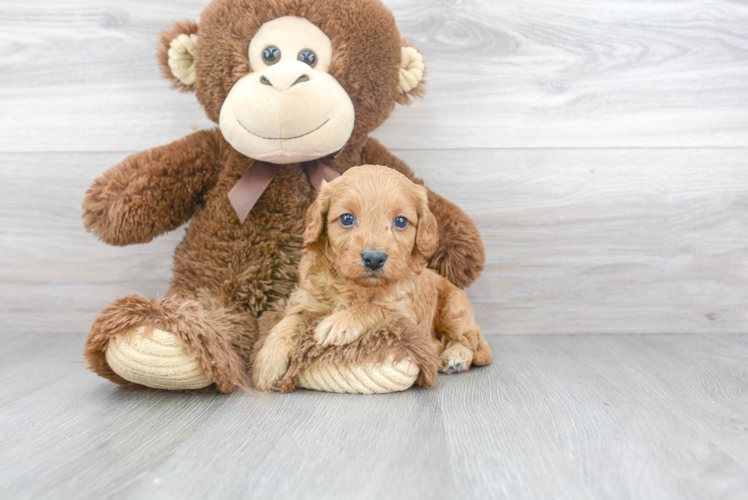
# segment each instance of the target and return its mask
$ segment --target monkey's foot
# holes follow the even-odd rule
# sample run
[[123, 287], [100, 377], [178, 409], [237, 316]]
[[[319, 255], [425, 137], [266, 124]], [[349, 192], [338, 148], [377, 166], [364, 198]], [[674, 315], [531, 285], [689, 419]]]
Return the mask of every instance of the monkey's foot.
[[213, 383], [204, 370], [197, 356], [187, 350], [177, 336], [167, 331], [153, 328], [149, 334], [145, 334], [145, 327], [140, 327], [123, 335], [115, 335], [110, 339], [106, 352], [106, 360], [109, 366], [114, 372], [125, 380], [151, 388], [173, 390], [192, 390], [204, 388]]
[[137, 390], [147, 388], [175, 390], [193, 390], [207, 388], [229, 393], [236, 387], [247, 387], [246, 366], [232, 342], [231, 335], [235, 334], [236, 326], [223, 311], [214, 312], [206, 309], [197, 301], [170, 296], [160, 301], [129, 295], [113, 302], [103, 309], [92, 325], [84, 346], [84, 355], [95, 373], [125, 387]]
[[313, 364], [299, 374], [296, 378], [296, 384], [300, 387], [320, 391], [344, 393], [373, 394], [396, 392], [406, 390], [414, 384], [420, 372], [419, 366], [409, 358], [403, 359], [395, 364], [393, 356], [382, 363], [373, 362], [340, 364], [326, 363], [322, 364], [318, 363]]

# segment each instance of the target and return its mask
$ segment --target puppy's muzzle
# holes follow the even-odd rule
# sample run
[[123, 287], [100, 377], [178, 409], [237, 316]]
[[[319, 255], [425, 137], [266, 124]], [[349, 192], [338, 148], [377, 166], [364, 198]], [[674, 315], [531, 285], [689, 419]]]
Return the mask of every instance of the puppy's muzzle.
[[381, 269], [384, 265], [387, 259], [387, 256], [385, 252], [374, 249], [367, 249], [362, 253], [361, 258], [363, 263], [366, 268], [372, 271], [377, 271]]

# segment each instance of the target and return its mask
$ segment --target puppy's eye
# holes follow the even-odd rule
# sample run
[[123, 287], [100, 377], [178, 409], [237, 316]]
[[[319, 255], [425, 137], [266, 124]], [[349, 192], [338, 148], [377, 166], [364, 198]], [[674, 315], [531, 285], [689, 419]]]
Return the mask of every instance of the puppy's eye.
[[353, 225], [355, 222], [355, 218], [350, 214], [343, 214], [339, 219], [341, 225], [345, 227], [349, 227]]
[[396, 216], [394, 223], [395, 227], [402, 229], [406, 228], [408, 226], [409, 222], [405, 217], [399, 216], [397, 218]]
[[270, 65], [274, 64], [280, 60], [281, 54], [280, 50], [274, 46], [267, 46], [263, 51], [263, 59], [266, 64]]
[[298, 53], [298, 60], [307, 64], [312, 67], [316, 66], [317, 58], [315, 52], [309, 49], [304, 49]]

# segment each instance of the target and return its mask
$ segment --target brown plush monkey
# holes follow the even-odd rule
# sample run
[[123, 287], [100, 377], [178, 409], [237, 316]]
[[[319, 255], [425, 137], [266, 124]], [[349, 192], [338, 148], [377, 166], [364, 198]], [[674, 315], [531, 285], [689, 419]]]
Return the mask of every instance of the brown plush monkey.
[[[305, 212], [316, 196], [314, 185], [355, 165], [376, 164], [388, 166], [415, 180], [412, 170], [367, 135], [386, 120], [397, 103], [405, 104], [423, 93], [423, 59], [401, 39], [392, 14], [379, 0], [213, 0], [202, 14], [200, 24], [182, 21], [163, 33], [159, 58], [165, 76], [183, 91], [194, 91], [209, 118], [220, 126], [195, 133], [171, 144], [134, 154], [96, 179], [83, 200], [85, 227], [103, 241], [115, 245], [145, 243], [191, 219], [187, 234], [175, 251], [174, 275], [166, 298], [160, 301], [129, 295], [110, 303], [93, 323], [84, 350], [92, 371], [130, 389], [147, 387], [176, 390], [214, 389], [225, 392], [247, 385], [252, 350], [257, 339], [260, 315], [288, 296], [297, 281]], [[428, 203], [439, 224], [439, 243], [428, 265], [462, 288], [476, 279], [483, 267], [484, 249], [476, 226], [461, 209], [430, 191]], [[415, 352], [425, 349], [426, 336], [395, 332], [392, 340]], [[387, 370], [381, 358], [351, 360]]]

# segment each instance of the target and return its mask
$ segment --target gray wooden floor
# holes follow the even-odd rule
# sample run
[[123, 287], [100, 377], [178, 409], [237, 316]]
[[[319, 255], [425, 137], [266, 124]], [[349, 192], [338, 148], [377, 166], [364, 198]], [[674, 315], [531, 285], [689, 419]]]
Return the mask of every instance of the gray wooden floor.
[[93, 318], [112, 299], [132, 292], [151, 297], [166, 292], [173, 249], [184, 233], [181, 229], [145, 245], [116, 249], [97, 242], [81, 228], [80, 199], [94, 177], [129, 154], [174, 140], [210, 124], [192, 96], [170, 91], [153, 58], [159, 30], [184, 17], [197, 19], [207, 0], [24, 0], [0, 0], [0, 378], [0, 498], [364, 498], [375, 497], [748, 499], [748, 3], [735, 1], [388, 0], [404, 35], [425, 53], [430, 91], [423, 101], [397, 111], [375, 136], [412, 166], [430, 187], [464, 207], [479, 224], [488, 250], [486, 272], [468, 292], [497, 356], [491, 367], [440, 379], [439, 388], [366, 398], [299, 391], [290, 395], [239, 393], [229, 396], [126, 392], [88, 372], [82, 362], [82, 342]]
[[438, 388], [378, 396], [323, 394], [303, 390], [288, 395], [252, 393], [195, 396], [162, 392], [132, 393], [91, 375], [79, 362], [82, 337], [47, 333], [8, 336], [0, 358], [4, 383], [0, 387], [0, 497], [5, 498], [416, 498], [554, 498], [744, 499], [748, 490], [748, 335], [621, 336], [493, 336], [489, 340], [498, 357], [491, 366], [464, 374], [440, 376]]

